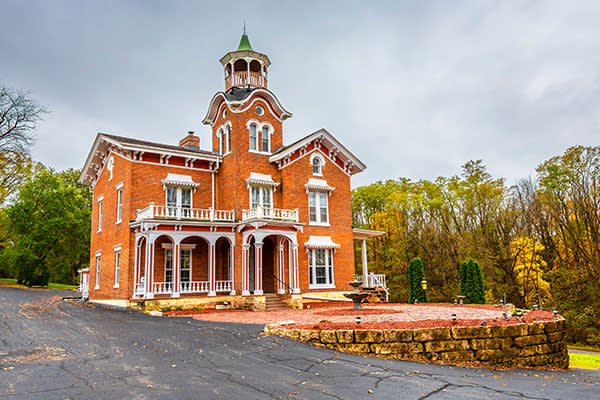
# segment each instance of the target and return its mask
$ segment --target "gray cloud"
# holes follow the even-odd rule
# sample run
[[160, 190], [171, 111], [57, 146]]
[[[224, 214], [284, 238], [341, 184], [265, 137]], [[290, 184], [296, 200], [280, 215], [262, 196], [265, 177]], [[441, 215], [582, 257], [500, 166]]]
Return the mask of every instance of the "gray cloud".
[[410, 2], [228, 2], [221, 6], [206, 2], [112, 1], [104, 2], [54, 1], [1, 1], [4, 33], [0, 37], [0, 84], [30, 90], [36, 99], [53, 111], [40, 126], [33, 156], [55, 168], [81, 167], [96, 132], [102, 131], [174, 144], [190, 128], [201, 133], [203, 145], [208, 148], [209, 129], [201, 123], [212, 95], [224, 87], [219, 58], [237, 45], [244, 19], [254, 48], [268, 54], [272, 61], [268, 84], [295, 117], [286, 122], [284, 135], [288, 143], [321, 127], [327, 128], [368, 165], [368, 170], [352, 179], [355, 186], [381, 179], [405, 176], [417, 179], [458, 173], [460, 165], [470, 159], [484, 159], [493, 175], [506, 177], [509, 183], [533, 173], [537, 164], [575, 144], [598, 145], [600, 84], [600, 4], [596, 2]]

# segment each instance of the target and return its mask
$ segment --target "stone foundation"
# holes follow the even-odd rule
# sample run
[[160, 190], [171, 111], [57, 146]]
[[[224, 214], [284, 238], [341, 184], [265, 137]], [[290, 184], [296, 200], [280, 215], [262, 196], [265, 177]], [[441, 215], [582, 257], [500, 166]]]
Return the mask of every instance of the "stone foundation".
[[272, 325], [265, 326], [265, 333], [279, 335], [344, 352], [408, 360], [443, 362], [459, 364], [463, 363], [500, 368], [534, 367], [539, 368], [568, 368], [569, 363], [565, 335], [565, 321], [561, 318], [553, 321], [537, 322], [526, 324], [491, 326], [452, 327], [403, 330], [396, 329], [368, 330], [357, 329], [351, 330], [287, 329]]

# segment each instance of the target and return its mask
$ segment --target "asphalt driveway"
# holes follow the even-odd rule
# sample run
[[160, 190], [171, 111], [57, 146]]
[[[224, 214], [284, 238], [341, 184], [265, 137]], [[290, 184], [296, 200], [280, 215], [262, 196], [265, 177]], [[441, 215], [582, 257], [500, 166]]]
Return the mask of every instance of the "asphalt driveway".
[[523, 370], [504, 372], [368, 358], [321, 349], [283, 338], [259, 335], [263, 326], [198, 321], [190, 318], [174, 318], [152, 317], [138, 312], [77, 304], [61, 301], [59, 296], [70, 295], [74, 292], [48, 291], [32, 291], [0, 286], [0, 398], [21, 399], [258, 399], [483, 399], [600, 399], [600, 374], [582, 371], [554, 372]]

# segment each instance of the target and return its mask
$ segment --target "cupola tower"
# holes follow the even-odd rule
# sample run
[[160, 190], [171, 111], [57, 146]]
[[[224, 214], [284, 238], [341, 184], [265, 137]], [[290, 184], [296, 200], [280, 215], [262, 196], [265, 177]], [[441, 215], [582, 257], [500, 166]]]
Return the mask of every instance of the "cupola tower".
[[224, 67], [225, 77], [225, 90], [228, 91], [233, 87], [240, 87], [267, 88], [267, 69], [270, 65], [270, 61], [267, 55], [254, 51], [244, 30], [237, 50], [228, 53], [219, 60]]

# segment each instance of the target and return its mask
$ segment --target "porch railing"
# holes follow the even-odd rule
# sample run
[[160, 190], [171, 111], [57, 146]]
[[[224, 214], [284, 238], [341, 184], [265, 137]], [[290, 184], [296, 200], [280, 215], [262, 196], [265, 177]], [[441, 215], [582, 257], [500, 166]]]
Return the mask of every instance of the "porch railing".
[[191, 281], [187, 282], [180, 282], [180, 293], [208, 293], [209, 289], [209, 281]]
[[153, 283], [153, 293], [156, 294], [169, 294], [173, 293], [173, 286], [172, 282], [157, 282]]
[[242, 210], [242, 221], [245, 221], [255, 219], [265, 219], [285, 221], [295, 222], [299, 222], [298, 215], [298, 209], [288, 209], [266, 208], [259, 206], [248, 210]]
[[163, 219], [175, 219], [179, 220], [184, 219], [206, 221], [229, 222], [235, 222], [235, 214], [234, 210], [216, 210], [211, 208], [207, 209], [194, 208], [176, 207], [161, 205], [156, 205], [152, 203], [145, 208], [137, 210], [137, 221], [156, 218]]
[[135, 285], [135, 292], [134, 294], [139, 296], [145, 294], [145, 284], [143, 283], [139, 283]]
[[355, 281], [363, 282], [363, 287], [370, 288], [380, 288], [384, 290], [386, 294], [386, 303], [389, 298], [389, 291], [386, 285], [386, 278], [385, 274], [379, 274], [369, 273], [366, 278], [366, 283], [362, 274], [355, 274], [354, 277]]
[[215, 291], [218, 292], [231, 292], [232, 290], [232, 281], [230, 280], [221, 280], [215, 282]]

